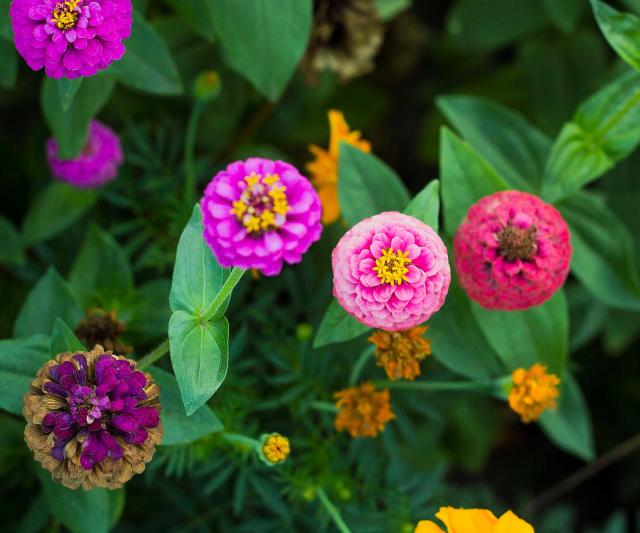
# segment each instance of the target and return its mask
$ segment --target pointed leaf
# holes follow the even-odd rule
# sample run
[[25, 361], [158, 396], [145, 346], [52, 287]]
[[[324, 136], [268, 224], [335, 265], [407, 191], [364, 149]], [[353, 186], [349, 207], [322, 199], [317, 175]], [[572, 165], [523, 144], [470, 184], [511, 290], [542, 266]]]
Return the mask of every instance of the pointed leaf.
[[606, 3], [599, 0], [590, 0], [596, 20], [600, 28], [606, 39], [619, 56], [636, 70], [640, 70], [640, 18], [633, 14], [620, 12]]
[[68, 111], [72, 104], [76, 94], [79, 89], [83, 79], [82, 76], [74, 79], [61, 78], [56, 81], [60, 100], [63, 111]]
[[351, 315], [344, 310], [336, 300], [332, 300], [321, 322], [314, 340], [313, 347], [318, 348], [335, 343], [345, 342], [351, 340], [371, 331], [371, 328], [361, 323]]
[[86, 351], [86, 348], [69, 327], [62, 319], [58, 318], [55, 323], [51, 337], [50, 350], [50, 354], [53, 359], [57, 354], [65, 352]]
[[439, 180], [433, 180], [410, 201], [409, 205], [405, 208], [404, 213], [420, 220], [432, 228], [436, 232], [438, 232], [439, 225], [440, 197], [439, 193], [440, 189], [440, 185]]

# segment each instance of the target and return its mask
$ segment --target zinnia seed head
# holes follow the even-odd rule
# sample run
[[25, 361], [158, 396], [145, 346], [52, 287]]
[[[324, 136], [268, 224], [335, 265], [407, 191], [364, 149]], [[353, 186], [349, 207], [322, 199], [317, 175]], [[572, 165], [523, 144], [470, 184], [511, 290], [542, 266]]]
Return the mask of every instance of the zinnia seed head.
[[535, 364], [529, 369], [519, 368], [512, 373], [512, 384], [508, 398], [509, 404], [512, 410], [519, 414], [523, 422], [528, 423], [538, 420], [546, 409], [556, 409], [559, 392], [560, 379], [554, 374], [548, 373], [546, 367], [540, 364]]
[[431, 354], [431, 346], [429, 340], [423, 338], [423, 334], [428, 330], [427, 326], [417, 326], [406, 330], [391, 332], [379, 330], [372, 334], [369, 339], [376, 347], [375, 356], [377, 360], [377, 365], [384, 368], [389, 379], [394, 380], [404, 379], [413, 380], [420, 375], [420, 362]]
[[99, 308], [89, 308], [86, 313], [86, 317], [80, 321], [74, 332], [80, 341], [86, 346], [90, 346], [101, 345], [106, 351], [110, 351], [121, 354], [127, 354], [133, 351], [132, 347], [121, 342], [120, 337], [126, 330], [125, 324], [117, 318], [117, 314], [114, 310], [107, 312]]
[[335, 428], [339, 431], [348, 431], [352, 437], [375, 437], [384, 430], [385, 424], [396, 418], [390, 407], [390, 395], [388, 390], [377, 391], [372, 383], [366, 382], [357, 387], [348, 388], [335, 393], [336, 405], [339, 410], [335, 420]]
[[135, 474], [143, 472], [162, 436], [162, 426], [160, 420], [159, 390], [150, 374], [137, 371], [135, 362], [108, 352], [98, 345], [90, 352], [60, 353], [40, 369], [24, 399], [24, 415], [26, 419], [25, 441], [43, 467], [51, 472], [53, 479], [72, 489], [80, 487], [86, 490], [97, 487], [113, 489], [120, 487]]
[[263, 435], [260, 440], [260, 455], [264, 462], [271, 466], [282, 463], [288, 458], [291, 452], [290, 442], [288, 438], [278, 433], [269, 434]]

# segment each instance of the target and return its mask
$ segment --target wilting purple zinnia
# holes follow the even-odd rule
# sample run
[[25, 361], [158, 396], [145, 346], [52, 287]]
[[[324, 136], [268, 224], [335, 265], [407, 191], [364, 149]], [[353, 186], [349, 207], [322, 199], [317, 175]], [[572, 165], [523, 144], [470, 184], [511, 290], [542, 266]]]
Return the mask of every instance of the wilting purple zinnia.
[[132, 4], [130, 0], [12, 0], [10, 7], [10, 16], [17, 50], [32, 70], [39, 70], [44, 67], [46, 75], [52, 78], [76, 78], [82, 76], [91, 76], [104, 69], [113, 61], [121, 59], [125, 52], [123, 41], [130, 36], [132, 21]]
[[123, 154], [118, 136], [108, 127], [95, 120], [91, 123], [87, 142], [83, 150], [76, 158], [69, 160], [59, 160], [58, 155], [58, 145], [54, 138], [48, 140], [46, 148], [47, 158], [52, 172], [55, 177], [78, 188], [96, 188], [114, 179], [117, 175], [119, 166], [123, 161]]
[[140, 473], [153, 455], [155, 444], [159, 443], [162, 432], [159, 415], [158, 389], [150, 375], [136, 370], [135, 362], [103, 351], [102, 347], [98, 346], [91, 352], [64, 353], [47, 362], [33, 382], [29, 393], [25, 396], [24, 413], [28, 423], [25, 432], [26, 442], [34, 450], [35, 459], [52, 472], [54, 478], [71, 488], [92, 488], [98, 486], [112, 488], [122, 485], [136, 473]]
[[220, 264], [225, 267], [256, 268], [269, 277], [279, 274], [284, 262], [291, 264], [298, 263], [311, 244], [319, 239], [322, 231], [320, 199], [309, 181], [299, 173], [297, 169], [288, 163], [258, 158], [251, 158], [245, 161], [234, 162], [214, 177], [207, 187], [201, 205], [205, 230], [204, 237]]

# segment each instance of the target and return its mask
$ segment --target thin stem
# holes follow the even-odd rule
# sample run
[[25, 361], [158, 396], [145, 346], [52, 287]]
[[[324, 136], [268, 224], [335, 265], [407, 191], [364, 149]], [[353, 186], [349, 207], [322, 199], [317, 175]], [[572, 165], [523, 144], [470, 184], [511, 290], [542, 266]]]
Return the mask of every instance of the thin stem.
[[206, 321], [210, 320], [213, 318], [217, 318], [217, 314], [229, 297], [231, 293], [246, 271], [243, 269], [238, 267], [234, 267], [229, 276], [225, 281], [219, 292], [203, 314]]
[[168, 353], [169, 353], [170, 347], [169, 340], [167, 339], [161, 344], [142, 358], [139, 361], [137, 367], [140, 371], [145, 369]]
[[206, 104], [203, 101], [196, 99], [193, 104], [187, 127], [185, 142], [184, 156], [185, 170], [186, 173], [184, 195], [186, 205], [190, 208], [194, 205], [196, 194], [196, 179], [195, 156], [195, 145], [198, 126]]
[[239, 445], [244, 448], [248, 448], [253, 449], [259, 447], [260, 443], [258, 440], [241, 434], [225, 432], [220, 436], [227, 442], [234, 445]]
[[324, 489], [317, 487], [316, 491], [321, 502], [325, 509], [328, 513], [334, 522], [336, 526], [341, 533], [351, 533], [351, 531], [343, 519], [339, 511], [335, 506], [329, 499], [324, 490]]
[[335, 405], [329, 402], [323, 401], [314, 401], [310, 403], [310, 407], [317, 410], [322, 411], [333, 413], [337, 413], [338, 409]]
[[369, 346], [361, 353], [352, 369], [349, 381], [350, 386], [355, 386], [362, 371], [364, 367], [372, 355], [374, 351], [374, 346]]
[[448, 382], [414, 381], [377, 381], [373, 384], [379, 388], [385, 388], [411, 390], [434, 391], [467, 391], [492, 392], [494, 388], [494, 384], [490, 382], [458, 381]]

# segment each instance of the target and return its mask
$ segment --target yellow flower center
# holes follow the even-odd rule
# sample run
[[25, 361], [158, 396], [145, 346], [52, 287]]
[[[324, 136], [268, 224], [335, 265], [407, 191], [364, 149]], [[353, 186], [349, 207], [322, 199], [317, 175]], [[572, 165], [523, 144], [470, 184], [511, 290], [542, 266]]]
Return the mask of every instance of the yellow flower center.
[[260, 234], [266, 231], [280, 228], [286, 220], [286, 214], [290, 209], [285, 192], [287, 187], [280, 184], [280, 178], [278, 174], [272, 174], [260, 175], [252, 171], [251, 175], [245, 177], [243, 184], [244, 189], [239, 199], [233, 202], [233, 206], [230, 211], [247, 230], [249, 234]]
[[272, 434], [265, 441], [262, 450], [266, 458], [272, 463], [279, 463], [285, 461], [290, 453], [290, 444], [289, 439], [279, 434]]
[[411, 261], [408, 257], [408, 251], [403, 252], [399, 249], [394, 253], [393, 248], [387, 250], [383, 250], [381, 257], [376, 260], [376, 265], [373, 269], [382, 282], [390, 284], [394, 286], [395, 284], [399, 285], [404, 281], [408, 281], [407, 274], [409, 270], [406, 265], [410, 265]]
[[83, 0], [65, 0], [67, 1], [57, 3], [53, 12], [53, 18], [51, 22], [55, 23], [59, 29], [64, 30], [72, 29], [76, 24], [80, 11], [79, 5]]

